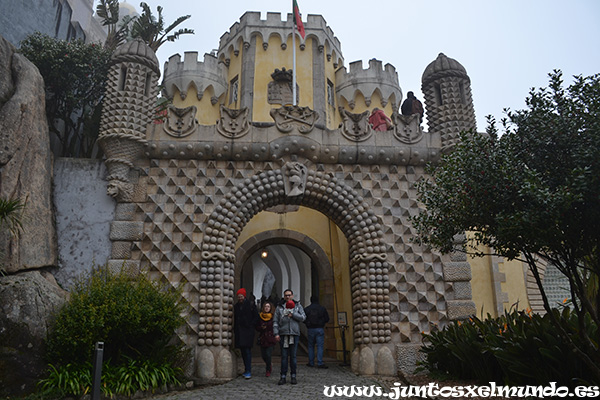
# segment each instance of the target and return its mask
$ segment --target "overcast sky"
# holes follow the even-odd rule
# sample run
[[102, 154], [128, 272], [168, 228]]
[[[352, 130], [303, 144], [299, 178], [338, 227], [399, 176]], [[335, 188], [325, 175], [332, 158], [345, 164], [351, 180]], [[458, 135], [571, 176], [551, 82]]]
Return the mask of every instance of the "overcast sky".
[[[424, 70], [441, 52], [462, 63], [470, 77], [478, 130], [483, 131], [486, 125], [485, 116], [490, 114], [501, 119], [503, 108], [520, 109], [525, 107], [524, 100], [531, 87], [545, 87], [548, 83], [548, 73], [555, 69], [561, 69], [568, 83], [574, 75], [589, 75], [600, 73], [600, 0], [409, 0], [297, 0], [304, 22], [308, 14], [321, 14], [340, 42], [346, 67], [352, 61], [363, 60], [363, 67], [367, 67], [369, 59], [375, 58], [396, 67], [402, 92], [413, 91], [422, 100], [421, 79]], [[280, 12], [284, 15], [291, 12], [292, 0], [146, 0], [155, 14], [158, 4], [164, 7], [163, 13], [167, 25], [183, 14], [192, 16], [179, 27], [194, 29], [195, 35], [183, 35], [178, 41], [165, 43], [157, 52], [161, 66], [172, 54], [196, 50], [200, 57], [218, 47], [220, 37], [247, 11], [260, 11], [266, 18], [266, 12]], [[139, 0], [126, 1], [139, 9]]]

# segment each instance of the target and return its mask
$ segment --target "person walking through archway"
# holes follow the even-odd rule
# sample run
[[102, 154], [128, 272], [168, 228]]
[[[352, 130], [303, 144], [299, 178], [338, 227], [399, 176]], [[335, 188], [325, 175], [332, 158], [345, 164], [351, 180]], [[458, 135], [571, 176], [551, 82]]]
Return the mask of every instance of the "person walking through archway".
[[266, 377], [270, 377], [272, 370], [272, 354], [274, 346], [277, 342], [273, 332], [273, 307], [271, 303], [266, 300], [262, 305], [256, 329], [259, 333], [259, 337], [258, 342], [261, 349], [261, 356], [266, 365]]
[[306, 319], [305, 321], [308, 331], [308, 356], [309, 360], [307, 366], [311, 367], [315, 366], [315, 353], [314, 349], [316, 344], [317, 350], [317, 368], [329, 368], [323, 363], [324, 341], [324, 328], [326, 323], [329, 322], [329, 316], [326, 308], [319, 304], [319, 297], [314, 294], [311, 298], [311, 305], [305, 308]]
[[291, 384], [297, 384], [297, 380], [296, 376], [297, 370], [297, 349], [300, 336], [300, 328], [299, 323], [304, 321], [306, 318], [303, 307], [297, 302], [293, 301], [293, 293], [291, 289], [284, 290], [284, 299], [276, 309], [273, 324], [273, 330], [276, 341], [280, 343], [281, 355], [281, 367], [279, 385], [285, 385], [288, 368], [288, 358], [290, 368]]
[[251, 379], [251, 350], [253, 345], [255, 329], [258, 319], [258, 313], [255, 304], [246, 297], [246, 289], [240, 288], [237, 292], [237, 297], [238, 301], [234, 306], [234, 325], [235, 347], [240, 349], [245, 369], [243, 375], [245, 379]]

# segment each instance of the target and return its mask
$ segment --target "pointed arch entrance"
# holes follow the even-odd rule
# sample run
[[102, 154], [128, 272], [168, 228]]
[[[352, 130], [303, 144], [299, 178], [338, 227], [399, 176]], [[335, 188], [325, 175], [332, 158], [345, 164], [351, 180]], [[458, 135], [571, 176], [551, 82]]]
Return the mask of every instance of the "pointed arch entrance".
[[[352, 300], [352, 317], [354, 344], [370, 346], [391, 342], [391, 332], [387, 248], [383, 240], [382, 223], [359, 194], [334, 176], [319, 171], [309, 170], [305, 165], [293, 162], [285, 164], [281, 169], [263, 172], [245, 180], [230, 191], [222, 198], [208, 219], [203, 237], [200, 273], [210, 279], [199, 280], [200, 292], [211, 290], [211, 301], [198, 304], [199, 314], [199, 323], [204, 329], [198, 331], [198, 343], [201, 354], [210, 349], [218, 359], [218, 352], [232, 343], [233, 304], [234, 294], [236, 255], [235, 250], [237, 241], [243, 228], [253, 216], [267, 208], [283, 204], [301, 205], [319, 211], [334, 221], [347, 238], [349, 246], [349, 258]], [[197, 367], [202, 368], [202, 356]], [[210, 369], [214, 371], [216, 366], [210, 365]]]

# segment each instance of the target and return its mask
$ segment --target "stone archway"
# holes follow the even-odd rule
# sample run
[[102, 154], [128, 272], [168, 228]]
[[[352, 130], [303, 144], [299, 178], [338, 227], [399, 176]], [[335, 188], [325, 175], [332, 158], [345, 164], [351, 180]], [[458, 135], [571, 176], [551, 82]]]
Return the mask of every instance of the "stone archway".
[[[232, 328], [236, 255], [234, 251], [237, 240], [243, 228], [254, 215], [270, 207], [282, 204], [302, 205], [321, 212], [335, 222], [348, 240], [353, 313], [354, 341], [356, 345], [369, 347], [391, 342], [391, 331], [387, 247], [383, 240], [382, 223], [356, 191], [334, 177], [319, 171], [310, 170], [301, 163], [287, 163], [280, 170], [266, 171], [247, 179], [224, 196], [207, 220], [202, 246], [202, 256], [200, 264], [200, 292], [210, 290], [210, 301], [198, 303], [199, 316], [198, 343], [201, 356], [198, 360], [199, 371], [215, 371], [215, 365], [205, 365], [212, 362], [207, 349], [219, 360], [219, 353], [232, 344]], [[369, 373], [370, 369], [358, 372]], [[220, 368], [216, 365], [217, 376]]]
[[[240, 282], [241, 267], [252, 254], [262, 248], [271, 244], [287, 244], [298, 248], [308, 255], [314, 263], [317, 269], [321, 281], [333, 282], [333, 270], [330, 261], [325, 252], [318, 243], [311, 238], [299, 232], [285, 229], [278, 229], [261, 232], [253, 236], [238, 247], [235, 253], [236, 264], [240, 267], [235, 269], [234, 282]], [[333, 293], [323, 293], [326, 295], [333, 295]], [[333, 287], [333, 284], [326, 286]]]

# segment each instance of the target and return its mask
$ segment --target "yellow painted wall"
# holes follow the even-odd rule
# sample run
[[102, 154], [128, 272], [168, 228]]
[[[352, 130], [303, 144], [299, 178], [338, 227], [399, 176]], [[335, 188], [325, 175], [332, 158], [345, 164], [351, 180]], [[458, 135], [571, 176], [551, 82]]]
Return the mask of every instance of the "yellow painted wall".
[[[268, 85], [272, 80], [271, 75], [277, 67], [277, 69], [293, 69], [293, 62], [292, 39], [291, 34], [286, 41], [286, 51], [281, 48], [281, 38], [277, 35], [273, 35], [268, 40], [268, 46], [267, 51], [263, 49], [263, 39], [257, 37], [255, 60], [256, 69], [255, 70], [253, 110], [252, 120], [260, 122], [274, 122], [269, 112], [273, 108], [278, 108], [279, 105], [267, 103]], [[307, 106], [313, 109], [313, 93], [312, 76], [313, 72], [312, 61], [312, 41], [307, 41], [305, 50], [300, 50], [300, 39], [298, 35], [296, 38], [296, 77], [299, 88], [299, 106]]]
[[355, 97], [354, 101], [355, 101], [354, 109], [351, 109], [347, 100], [344, 98], [341, 99], [342, 105], [345, 109], [352, 113], [356, 114], [360, 114], [367, 110], [371, 111], [375, 108], [382, 109], [387, 116], [390, 118], [393, 112], [392, 106], [390, 101], [384, 108], [381, 102], [381, 95], [377, 92], [373, 93], [371, 97], [371, 101], [370, 106], [367, 106], [365, 98], [362, 93], [358, 92]]
[[477, 310], [476, 316], [485, 318], [489, 314], [495, 318], [497, 315], [495, 304], [495, 300], [494, 289], [492, 281], [491, 257], [474, 257], [468, 256], [468, 262], [471, 266], [472, 276], [471, 284], [472, 292], [472, 297]]
[[193, 105], [197, 107], [196, 119], [200, 125], [214, 125], [220, 117], [219, 101], [213, 105], [210, 100], [214, 94], [212, 86], [205, 90], [201, 100], [198, 100], [196, 87], [194, 85], [190, 85], [187, 89], [187, 95], [185, 100], [181, 100], [180, 92], [176, 89], [173, 99], [173, 106], [180, 108], [185, 108]]
[[[488, 313], [494, 317], [498, 316], [495, 297], [495, 286], [493, 282], [493, 270], [492, 265], [493, 259], [491, 256], [479, 257], [473, 257], [469, 256], [468, 261], [471, 267], [472, 275], [471, 283], [473, 300], [477, 309], [477, 317], [486, 317]], [[496, 257], [498, 265], [498, 272], [504, 275], [504, 282], [500, 282], [500, 290], [508, 296], [507, 301], [503, 301], [501, 305], [503, 310], [510, 310], [513, 305], [520, 310], [524, 310], [530, 307], [527, 294], [526, 285], [526, 276], [522, 261], [517, 260], [507, 261], [500, 257]], [[478, 250], [486, 254], [491, 253], [488, 248], [481, 247]]]
[[524, 310], [530, 307], [527, 294], [526, 285], [526, 276], [524, 270], [522, 261], [512, 260], [510, 261], [504, 261], [499, 263], [500, 272], [504, 273], [506, 278], [506, 282], [501, 283], [502, 291], [508, 294], [508, 302], [504, 304], [504, 309], [509, 310], [514, 305], [519, 310]]
[[[300, 207], [298, 211], [281, 214], [265, 211], [256, 215], [246, 224], [237, 241], [236, 246], [240, 246], [250, 238], [262, 232], [277, 229], [285, 229], [299, 232], [313, 239], [325, 251], [333, 268], [333, 272], [336, 298], [334, 300], [335, 307], [334, 314], [330, 316], [331, 322], [337, 326], [337, 311], [346, 311], [350, 328], [346, 333], [346, 345], [349, 350], [353, 349], [352, 308], [351, 287], [349, 267], [349, 247], [345, 236], [331, 220], [323, 214], [315, 210], [305, 207]], [[337, 349], [342, 350], [341, 336], [337, 328], [335, 332], [337, 345]], [[338, 358], [342, 359], [343, 353], [338, 353]]]

